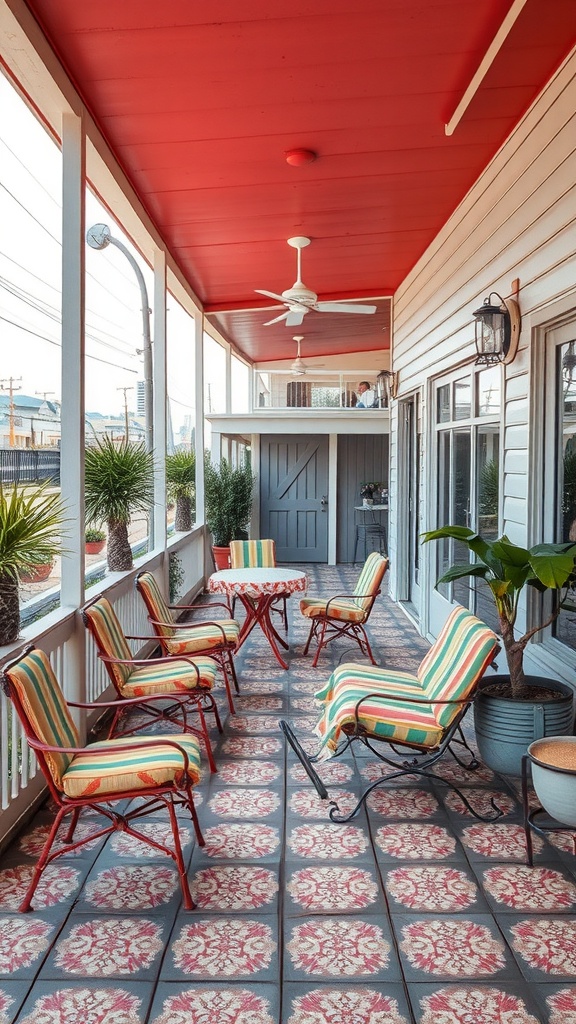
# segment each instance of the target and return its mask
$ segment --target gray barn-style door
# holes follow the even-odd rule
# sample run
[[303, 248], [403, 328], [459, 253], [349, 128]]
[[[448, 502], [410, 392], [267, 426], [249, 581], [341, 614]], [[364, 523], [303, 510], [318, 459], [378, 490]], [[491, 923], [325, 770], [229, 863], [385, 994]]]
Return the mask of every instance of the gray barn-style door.
[[275, 540], [277, 560], [281, 562], [327, 562], [328, 517], [327, 512], [328, 478], [328, 438], [324, 436], [314, 437], [263, 435], [261, 439], [260, 470], [260, 534], [262, 538], [271, 538]]

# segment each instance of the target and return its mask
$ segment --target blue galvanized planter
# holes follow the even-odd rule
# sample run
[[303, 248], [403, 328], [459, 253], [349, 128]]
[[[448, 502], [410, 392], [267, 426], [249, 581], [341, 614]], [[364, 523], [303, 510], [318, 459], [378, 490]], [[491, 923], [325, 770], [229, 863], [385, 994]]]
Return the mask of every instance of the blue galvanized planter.
[[533, 676], [526, 676], [527, 685], [544, 687], [558, 692], [557, 698], [546, 702], [516, 701], [511, 698], [497, 697], [484, 693], [485, 688], [496, 683], [509, 681], [507, 675], [498, 675], [482, 681], [474, 703], [474, 718], [478, 750], [481, 760], [493, 770], [501, 774], [520, 775], [522, 757], [531, 743], [545, 736], [559, 736], [572, 734], [574, 693], [570, 687], [556, 681]]

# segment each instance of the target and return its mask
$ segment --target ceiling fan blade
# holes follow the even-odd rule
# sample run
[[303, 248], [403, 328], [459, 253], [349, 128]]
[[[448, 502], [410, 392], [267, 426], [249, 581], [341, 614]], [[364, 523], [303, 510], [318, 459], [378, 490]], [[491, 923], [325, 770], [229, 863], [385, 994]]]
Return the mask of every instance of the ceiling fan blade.
[[286, 317], [286, 326], [290, 327], [297, 326], [301, 325], [303, 321], [305, 315], [308, 310], [306, 309], [304, 310], [293, 310], [289, 311]]
[[346, 313], [371, 314], [375, 313], [377, 309], [376, 305], [367, 305], [339, 302], [317, 302], [314, 307], [318, 311], [323, 312]]
[[276, 323], [283, 320], [287, 320], [290, 315], [289, 309], [277, 317], [263, 324], [263, 326], [268, 326]]
[[283, 296], [273, 292], [266, 290], [259, 289], [255, 289], [255, 292], [277, 300], [285, 305], [285, 300]]

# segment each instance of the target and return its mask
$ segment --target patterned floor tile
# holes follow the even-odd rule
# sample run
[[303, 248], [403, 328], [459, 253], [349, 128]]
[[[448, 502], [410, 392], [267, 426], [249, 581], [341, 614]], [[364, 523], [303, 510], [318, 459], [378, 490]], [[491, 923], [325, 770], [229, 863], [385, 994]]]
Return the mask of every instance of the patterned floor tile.
[[89, 1024], [145, 1024], [154, 989], [151, 983], [125, 981], [119, 982], [84, 981], [62, 983], [42, 981], [35, 985], [23, 1008], [19, 1024], [69, 1024], [73, 1022], [85, 1022]]
[[396, 933], [403, 970], [407, 980], [424, 982], [432, 977], [444, 980], [518, 980], [518, 969], [492, 917], [488, 915], [462, 913], [457, 916], [441, 915], [391, 915]]
[[395, 820], [418, 820], [422, 821], [441, 817], [444, 821], [444, 814], [435, 794], [429, 789], [419, 788], [415, 786], [387, 786], [383, 784], [372, 791], [367, 798], [367, 806], [374, 816], [376, 823], [379, 817]]
[[283, 758], [283, 742], [278, 736], [253, 736], [233, 735], [220, 743], [215, 755], [217, 764], [220, 757], [233, 758], [260, 759], [265, 760], [272, 758]]
[[[490, 816], [494, 814], [494, 807], [491, 801], [502, 811], [501, 822], [509, 819], [514, 816], [521, 817], [522, 810], [520, 804], [506, 791], [492, 787], [480, 788], [471, 786], [463, 788], [462, 792], [474, 810], [479, 814], [485, 816]], [[455, 815], [460, 819], [473, 819], [472, 813], [457, 793], [449, 788], [443, 796], [443, 802], [447, 811]]]
[[376, 913], [381, 916], [385, 913], [385, 909], [376, 872], [365, 865], [335, 864], [321, 864], [317, 863], [287, 870], [285, 884], [285, 913], [290, 916], [298, 916], [323, 913], [336, 914], [355, 913]]
[[161, 916], [107, 916], [73, 915], [59, 937], [41, 972], [42, 980], [76, 977], [101, 979], [110, 978], [148, 981], [156, 977], [170, 928], [163, 923]]
[[507, 940], [523, 974], [528, 980], [540, 982], [562, 979], [574, 979], [576, 975], [576, 917], [535, 915], [511, 916], [496, 918]]
[[426, 913], [450, 913], [464, 911], [469, 911], [474, 913], [485, 912], [488, 908], [481, 889], [468, 865], [424, 864], [405, 863], [398, 866], [387, 868], [382, 867], [383, 882], [390, 902], [391, 912], [400, 914], [416, 911]]
[[474, 868], [493, 913], [527, 913], [532, 914], [561, 913], [574, 914], [576, 910], [576, 881], [559, 861], [530, 867], [524, 864], [510, 863], [491, 865], [475, 863]]
[[6, 914], [0, 915], [0, 979], [12, 978], [17, 979], [33, 978], [37, 973], [53, 942], [58, 933], [60, 923], [48, 917], [46, 912], [41, 914], [12, 915]]
[[246, 980], [279, 982], [278, 935], [277, 916], [208, 916], [183, 914], [176, 923], [161, 974], [161, 980], [226, 980], [235, 981]]
[[295, 825], [305, 820], [330, 821], [329, 814], [335, 803], [339, 813], [345, 815], [351, 812], [357, 806], [359, 794], [347, 789], [331, 789], [329, 793], [329, 799], [322, 799], [313, 787], [289, 790], [287, 804], [287, 816], [291, 825]]
[[205, 847], [196, 847], [192, 861], [194, 869], [207, 862], [221, 862], [253, 860], [266, 863], [279, 861], [281, 854], [281, 827], [262, 822], [230, 822], [226, 821], [203, 828]]
[[545, 1018], [541, 1017], [534, 1002], [524, 986], [507, 982], [495, 984], [446, 984], [439, 986], [424, 984], [409, 984], [409, 993], [417, 1024], [500, 1024], [545, 1024]]
[[267, 786], [280, 780], [282, 776], [282, 768], [280, 762], [260, 761], [252, 763], [247, 761], [224, 761], [218, 759], [218, 783], [235, 786]]
[[576, 984], [558, 983], [554, 984], [539, 984], [530, 986], [534, 998], [542, 1012], [542, 1020], [549, 1024], [571, 1024], [576, 1018]]
[[[478, 822], [463, 828], [458, 828], [458, 834], [468, 857], [472, 861], [501, 861], [506, 860], [523, 863], [526, 861], [526, 851], [524, 830], [521, 824], [498, 822], [490, 824]], [[544, 847], [543, 840], [537, 836], [533, 836], [533, 845], [535, 860], [541, 860]]]
[[389, 926], [385, 918], [367, 917], [359, 916], [347, 917], [344, 923], [338, 916], [317, 917], [286, 922], [285, 929], [284, 977], [289, 980], [323, 979], [327, 981], [348, 980], [378, 982], [399, 980], [400, 972]]
[[387, 982], [383, 992], [381, 984], [374, 985], [367, 981], [363, 984], [320, 984], [314, 985], [290, 982], [285, 985], [282, 1024], [377, 1024], [410, 1024], [411, 1019], [402, 985]]
[[395, 822], [374, 827], [374, 839], [377, 860], [383, 863], [401, 860], [426, 861], [446, 861], [463, 860], [464, 855], [460, 845], [450, 830], [443, 825], [425, 822]]
[[283, 800], [281, 793], [273, 789], [262, 789], [238, 787], [227, 789], [214, 786], [211, 790], [206, 806], [200, 817], [202, 826], [212, 820], [251, 820], [268, 819], [281, 815]]
[[[33, 909], [39, 911], [50, 908], [70, 906], [75, 900], [90, 869], [90, 863], [83, 859], [65, 859], [56, 860], [47, 866], [40, 879], [33, 898]], [[17, 911], [25, 895], [32, 880], [35, 865], [31, 860], [24, 863], [19, 859], [5, 858], [0, 869], [0, 913]]]
[[0, 1021], [3, 1024], [10, 1024], [17, 1016], [30, 988], [30, 981], [19, 981], [5, 980], [0, 977]]
[[372, 858], [372, 854], [369, 836], [366, 830], [356, 824], [310, 823], [296, 824], [289, 830], [286, 839], [286, 852], [287, 860], [344, 861]]
[[277, 908], [279, 887], [278, 876], [278, 869], [257, 865], [235, 863], [231, 865], [217, 864], [199, 868], [191, 878], [191, 893], [198, 912], [235, 913], [250, 913], [256, 911], [270, 913]]
[[120, 861], [112, 863], [106, 858], [98, 859], [85, 885], [75, 909], [85, 913], [113, 914], [160, 913], [165, 921], [175, 917], [181, 900], [181, 887], [177, 868], [171, 859], [164, 857], [161, 861], [132, 863]]
[[236, 981], [228, 984], [210, 983], [196, 983], [184, 985], [180, 982], [161, 982], [158, 987], [150, 1017], [150, 1024], [205, 1024], [209, 1021], [215, 1024], [279, 1024], [278, 991], [273, 985], [240, 983]]

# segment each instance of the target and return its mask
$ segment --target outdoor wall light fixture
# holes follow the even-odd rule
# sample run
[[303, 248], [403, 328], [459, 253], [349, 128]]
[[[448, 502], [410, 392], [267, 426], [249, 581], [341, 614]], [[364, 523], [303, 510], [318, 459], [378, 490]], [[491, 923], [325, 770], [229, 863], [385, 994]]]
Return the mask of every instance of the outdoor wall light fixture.
[[[475, 341], [477, 353], [475, 365], [492, 365], [500, 362], [507, 364], [512, 362], [517, 352], [520, 333], [520, 310], [516, 298], [503, 299], [497, 292], [491, 292], [481, 307], [473, 312], [475, 320]], [[515, 282], [515, 295], [518, 291], [518, 283]]]
[[397, 375], [393, 371], [387, 370], [382, 370], [377, 374], [376, 386], [379, 408], [387, 408], [390, 403], [390, 399], [396, 398], [397, 388]]

